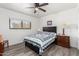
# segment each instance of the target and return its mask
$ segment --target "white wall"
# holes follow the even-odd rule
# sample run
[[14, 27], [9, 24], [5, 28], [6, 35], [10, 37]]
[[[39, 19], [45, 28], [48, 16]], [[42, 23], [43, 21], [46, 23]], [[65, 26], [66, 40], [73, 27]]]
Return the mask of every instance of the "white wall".
[[47, 22], [48, 20], [52, 20], [52, 26], [57, 26], [57, 32], [58, 34], [62, 34], [62, 25], [65, 23], [70, 24], [66, 26], [68, 27], [66, 29], [65, 27], [65, 32], [66, 30], [65, 34], [70, 36], [70, 44], [72, 47], [76, 47], [77, 49], [78, 45], [78, 34], [77, 36], [78, 32], [78, 27], [77, 29], [78, 25], [78, 8], [75, 8], [68, 10], [60, 12], [60, 13], [48, 15], [49, 16], [42, 17], [40, 22], [42, 23], [40, 27], [42, 28], [43, 26], [47, 26]]
[[[79, 48], [79, 22], [78, 24], [78, 50]], [[77, 9], [78, 7], [78, 23], [79, 21], [79, 3]]]
[[[78, 50], [79, 48], [79, 23], [78, 25]], [[79, 21], [79, 13], [78, 15], [78, 23]]]
[[[39, 20], [37, 18], [25, 15], [15, 12], [11, 11], [6, 9], [0, 8], [0, 33], [2, 33], [5, 39], [8, 39], [10, 44], [11, 45], [22, 42], [25, 36], [34, 32], [37, 31], [39, 24]], [[27, 30], [23, 29], [9, 29], [9, 17], [22, 18], [22, 19], [31, 20], [31, 25], [32, 23], [31, 27], [31, 30], [25, 29]]]

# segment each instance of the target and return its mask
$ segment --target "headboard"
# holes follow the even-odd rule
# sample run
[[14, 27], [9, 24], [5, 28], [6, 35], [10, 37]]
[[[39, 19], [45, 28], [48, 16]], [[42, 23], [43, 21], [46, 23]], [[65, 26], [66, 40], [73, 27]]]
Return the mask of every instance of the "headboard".
[[43, 31], [49, 32], [53, 32], [57, 33], [57, 27], [55, 26], [53, 27], [43, 27]]

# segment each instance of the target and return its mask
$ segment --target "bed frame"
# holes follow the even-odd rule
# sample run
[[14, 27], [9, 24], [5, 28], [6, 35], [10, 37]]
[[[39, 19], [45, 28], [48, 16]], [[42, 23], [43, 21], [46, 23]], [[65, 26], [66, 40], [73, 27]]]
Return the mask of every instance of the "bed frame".
[[[39, 48], [38, 47], [31, 44], [25, 41], [25, 48], [27, 46], [28, 47], [34, 51], [38, 54], [40, 55], [39, 52]], [[57, 27], [55, 26], [53, 27], [43, 27], [43, 31], [48, 32], [53, 32], [57, 33]], [[55, 42], [52, 42], [48, 47], [53, 43]]]

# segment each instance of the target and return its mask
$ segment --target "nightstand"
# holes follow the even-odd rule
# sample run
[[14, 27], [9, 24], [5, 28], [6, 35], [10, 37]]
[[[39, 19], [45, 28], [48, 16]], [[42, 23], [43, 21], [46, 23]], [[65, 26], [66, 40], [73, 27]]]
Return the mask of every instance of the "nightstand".
[[4, 51], [4, 47], [3, 38], [1, 34], [0, 35], [0, 56], [2, 56]]
[[2, 56], [4, 51], [4, 46], [3, 42], [0, 42], [0, 56]]
[[57, 45], [68, 48], [70, 47], [70, 37], [69, 36], [61, 35], [57, 35]]

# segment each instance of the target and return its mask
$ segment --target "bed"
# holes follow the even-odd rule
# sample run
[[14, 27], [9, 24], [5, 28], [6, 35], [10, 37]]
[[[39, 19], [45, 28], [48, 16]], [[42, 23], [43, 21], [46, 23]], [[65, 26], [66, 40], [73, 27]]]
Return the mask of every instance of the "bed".
[[57, 28], [55, 27], [43, 27], [43, 31], [39, 31], [33, 34], [29, 35], [25, 37], [24, 36], [25, 48], [27, 46], [28, 47], [35, 51], [37, 54], [42, 55], [45, 49], [49, 46], [51, 45], [49, 44], [51, 44], [55, 41], [57, 30]]

